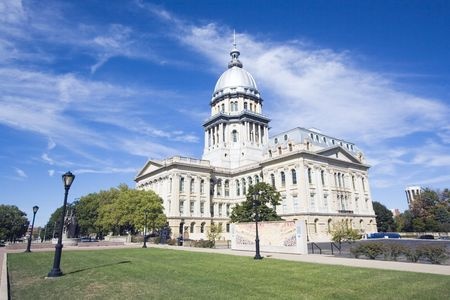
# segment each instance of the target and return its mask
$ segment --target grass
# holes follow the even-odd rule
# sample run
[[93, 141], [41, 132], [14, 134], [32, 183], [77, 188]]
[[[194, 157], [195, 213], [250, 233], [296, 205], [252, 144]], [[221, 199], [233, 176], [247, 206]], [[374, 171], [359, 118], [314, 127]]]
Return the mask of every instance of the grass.
[[54, 252], [41, 252], [8, 254], [8, 267], [12, 299], [363, 299], [446, 299], [450, 293], [450, 276], [323, 265], [269, 259], [255, 261], [250, 257], [245, 257], [150, 248], [148, 249], [121, 249], [63, 252], [61, 267], [65, 275], [56, 279], [43, 279], [52, 267]]

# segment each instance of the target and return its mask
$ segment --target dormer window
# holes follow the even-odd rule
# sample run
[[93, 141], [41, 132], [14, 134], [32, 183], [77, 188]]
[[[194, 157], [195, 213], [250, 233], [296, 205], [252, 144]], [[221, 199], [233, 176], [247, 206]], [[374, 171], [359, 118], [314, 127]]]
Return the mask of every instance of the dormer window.
[[288, 137], [287, 135], [284, 135], [284, 140], [287, 141]]
[[278, 139], [276, 137], [274, 140], [275, 145], [276, 144], [278, 143]]

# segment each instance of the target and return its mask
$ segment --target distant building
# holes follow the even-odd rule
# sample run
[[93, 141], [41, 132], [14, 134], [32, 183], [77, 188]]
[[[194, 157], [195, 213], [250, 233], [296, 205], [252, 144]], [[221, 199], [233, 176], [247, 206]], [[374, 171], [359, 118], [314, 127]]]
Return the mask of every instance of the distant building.
[[396, 217], [400, 215], [400, 210], [396, 208], [395, 209], [391, 209], [391, 211], [393, 215], [393, 217]]
[[164, 210], [173, 234], [193, 239], [205, 239], [207, 230], [212, 223], [221, 224], [224, 229], [223, 238], [230, 239], [230, 213], [235, 205], [245, 201], [248, 187], [261, 181], [273, 185], [281, 194], [281, 204], [275, 208], [277, 212], [284, 220], [297, 220], [305, 222], [309, 241], [331, 241], [329, 232], [332, 227], [332, 222], [345, 220], [349, 226], [363, 233], [377, 232], [369, 185], [368, 171], [369, 167], [365, 162], [363, 154], [354, 143], [322, 133], [316, 129], [295, 128], [269, 137], [269, 118], [263, 114], [263, 100], [252, 75], [245, 70], [239, 59], [240, 52], [235, 47], [230, 51], [231, 59], [228, 68], [220, 77], [215, 86], [210, 103], [211, 115], [204, 123], [204, 150], [202, 160], [178, 156], [159, 161], [155, 160], [148, 161], [139, 172], [135, 179], [137, 189], [154, 190], [163, 200]]
[[405, 189], [406, 197], [409, 209], [410, 207], [411, 209], [412, 203], [415, 199], [417, 197], [421, 194], [423, 189], [419, 186], [410, 186]]

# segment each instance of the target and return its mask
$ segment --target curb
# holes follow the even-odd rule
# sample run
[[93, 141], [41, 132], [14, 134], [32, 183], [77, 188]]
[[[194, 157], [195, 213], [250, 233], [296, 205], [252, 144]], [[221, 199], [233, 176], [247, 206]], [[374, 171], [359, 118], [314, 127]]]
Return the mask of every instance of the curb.
[[7, 265], [7, 253], [4, 253], [3, 261], [2, 266], [0, 277], [0, 300], [7, 300], [9, 299], [8, 292], [8, 284]]

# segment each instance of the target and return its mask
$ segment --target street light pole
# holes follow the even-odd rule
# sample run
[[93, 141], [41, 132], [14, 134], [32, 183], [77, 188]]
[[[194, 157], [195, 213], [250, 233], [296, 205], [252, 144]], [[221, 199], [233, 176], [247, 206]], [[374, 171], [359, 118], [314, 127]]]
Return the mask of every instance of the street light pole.
[[146, 241], [146, 237], [147, 221], [147, 217], [148, 211], [146, 210], [144, 210], [145, 218], [144, 233], [144, 243], [142, 247], [143, 248], [147, 248]]
[[26, 248], [25, 252], [31, 252], [31, 244], [33, 232], [35, 219], [35, 216], [39, 208], [38, 206], [34, 206], [33, 209], [33, 216], [31, 230], [30, 235], [28, 239], [27, 250]]
[[62, 244], [62, 236], [64, 224], [64, 219], [66, 211], [68, 193], [75, 176], [70, 171], [62, 175], [63, 183], [64, 183], [65, 193], [63, 207], [60, 219], [58, 234], [58, 242], [56, 246], [55, 245], [55, 250], [54, 261], [52, 270], [48, 273], [48, 277], [58, 277], [63, 275], [63, 274], [60, 268], [60, 264], [62, 252], [63, 245]]
[[258, 193], [253, 194], [253, 207], [255, 211], [256, 238], [255, 239], [256, 253], [254, 257], [255, 260], [260, 260], [264, 258], [260, 255], [260, 249], [259, 238], [258, 227], [259, 215], [258, 208], [261, 204], [260, 200], [261, 192], [261, 191]]

